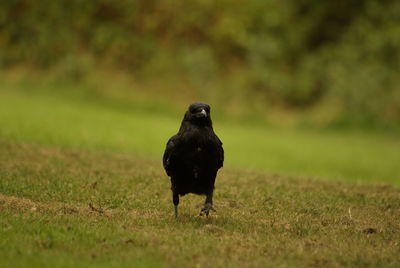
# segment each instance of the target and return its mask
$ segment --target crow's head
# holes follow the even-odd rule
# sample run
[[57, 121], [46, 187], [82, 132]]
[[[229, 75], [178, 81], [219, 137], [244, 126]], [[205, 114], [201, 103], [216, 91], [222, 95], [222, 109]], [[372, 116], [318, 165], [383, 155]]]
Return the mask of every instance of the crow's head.
[[207, 104], [199, 102], [196, 102], [192, 104], [188, 107], [189, 114], [190, 112], [191, 117], [198, 118], [205, 118], [210, 116], [210, 106]]
[[194, 102], [196, 103], [193, 103], [189, 106], [184, 119], [185, 121], [189, 121], [193, 123], [206, 124], [211, 124], [210, 111], [210, 106], [207, 104], [199, 102]]

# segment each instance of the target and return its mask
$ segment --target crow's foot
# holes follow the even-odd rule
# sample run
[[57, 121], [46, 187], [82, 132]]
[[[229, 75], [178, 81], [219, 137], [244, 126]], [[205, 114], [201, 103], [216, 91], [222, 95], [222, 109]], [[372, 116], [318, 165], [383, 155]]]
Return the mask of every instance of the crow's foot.
[[211, 203], [206, 203], [204, 207], [204, 208], [201, 209], [200, 216], [206, 215], [208, 217], [210, 211], [212, 211], [216, 212], [217, 211], [213, 208]]

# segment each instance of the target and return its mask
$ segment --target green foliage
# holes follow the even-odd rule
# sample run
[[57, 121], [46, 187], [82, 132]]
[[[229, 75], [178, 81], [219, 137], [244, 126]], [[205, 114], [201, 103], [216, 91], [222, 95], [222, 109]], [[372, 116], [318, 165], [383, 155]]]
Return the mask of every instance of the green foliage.
[[213, 93], [199, 94], [200, 91], [222, 90], [221, 95], [232, 95], [239, 100], [245, 97], [250, 102], [257, 102], [267, 107], [279, 106], [294, 109], [302, 109], [320, 104], [324, 104], [339, 107], [335, 118], [346, 117], [351, 121], [382, 125], [400, 124], [400, 79], [398, 73], [400, 69], [400, 3], [395, 0], [377, 1], [373, 0], [329, 1], [296, 0], [274, 1], [253, 0], [249, 1], [208, 1], [200, 0], [178, 1], [165, 0], [141, 1], [134, 0], [116, 1], [43, 0], [39, 2], [32, 0], [3, 0], [0, 4], [0, 65], [6, 67], [16, 64], [30, 64], [44, 68], [56, 65], [67, 65], [66, 70], [75, 80], [81, 69], [95, 69], [98, 62], [134, 73], [138, 79], [168, 81], [175, 77], [197, 96], [209, 96]]

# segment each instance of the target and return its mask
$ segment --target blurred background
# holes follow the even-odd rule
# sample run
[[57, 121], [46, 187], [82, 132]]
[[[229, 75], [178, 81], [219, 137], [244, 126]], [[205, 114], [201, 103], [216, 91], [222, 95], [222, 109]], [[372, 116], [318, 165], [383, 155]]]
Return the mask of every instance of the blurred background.
[[4, 139], [83, 147], [110, 148], [156, 157], [162, 153], [167, 138], [176, 132], [185, 109], [193, 101], [208, 102], [213, 108], [215, 127], [228, 150], [227, 163], [248, 168], [261, 168], [269, 171], [342, 178], [397, 182], [400, 173], [396, 163], [399, 155], [400, 91], [400, 2], [395, 0], [353, 0], [341, 1], [287, 0], [282, 1], [240, 0], [227, 1], [195, 0], [180, 1], [164, 0], [85, 1], [75, 0], [1, 0], [0, 5], [0, 105], [2, 129], [0, 135]]

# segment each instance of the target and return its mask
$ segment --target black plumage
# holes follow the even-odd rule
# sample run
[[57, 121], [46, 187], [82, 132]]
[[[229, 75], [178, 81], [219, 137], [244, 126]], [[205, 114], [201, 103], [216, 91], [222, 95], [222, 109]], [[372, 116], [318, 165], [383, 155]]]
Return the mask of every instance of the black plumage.
[[191, 193], [202, 195], [206, 195], [205, 205], [200, 214], [204, 214], [208, 216], [209, 212], [214, 209], [212, 205], [213, 199], [214, 184], [218, 170], [223, 166], [224, 156], [224, 152], [221, 141], [214, 132], [210, 115], [210, 106], [206, 104], [197, 102], [190, 105], [185, 114], [178, 133], [169, 139], [163, 157], [163, 164], [167, 174], [171, 179], [171, 187], [176, 218], [178, 213], [179, 196]]

